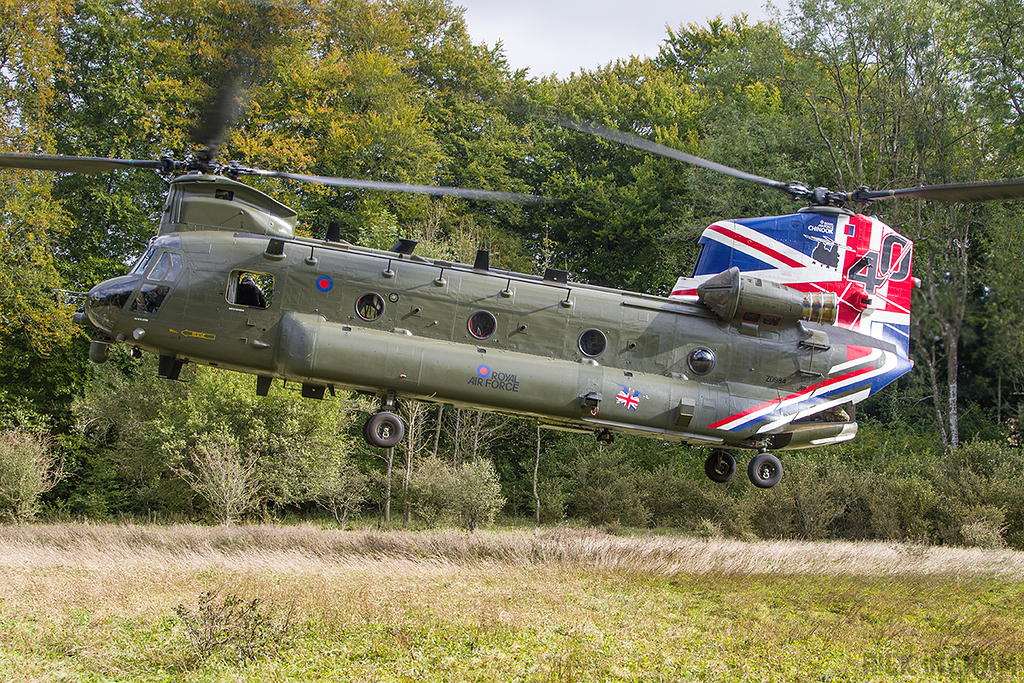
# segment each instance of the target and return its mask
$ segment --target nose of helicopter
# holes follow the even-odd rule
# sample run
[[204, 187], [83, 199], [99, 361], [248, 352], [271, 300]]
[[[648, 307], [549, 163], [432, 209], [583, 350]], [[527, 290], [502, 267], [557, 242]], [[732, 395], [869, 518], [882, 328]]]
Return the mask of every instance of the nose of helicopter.
[[111, 333], [116, 325], [117, 318], [130, 298], [138, 282], [138, 277], [129, 275], [107, 280], [93, 287], [87, 294], [85, 305], [86, 314], [93, 325], [106, 332]]

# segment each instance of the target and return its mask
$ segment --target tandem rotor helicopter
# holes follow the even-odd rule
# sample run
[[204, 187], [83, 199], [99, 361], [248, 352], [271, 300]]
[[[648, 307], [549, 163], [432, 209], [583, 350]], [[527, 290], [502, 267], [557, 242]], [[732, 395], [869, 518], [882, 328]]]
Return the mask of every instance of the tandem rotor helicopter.
[[622, 432], [709, 447], [705, 473], [714, 482], [729, 482], [738, 467], [730, 449], [754, 451], [746, 472], [754, 485], [765, 489], [779, 483], [783, 470], [775, 452], [844, 442], [858, 433], [853, 406], [912, 369], [908, 357], [913, 243], [879, 220], [843, 208], [894, 196], [967, 203], [1024, 196], [1024, 179], [883, 191], [836, 192], [754, 176], [595, 124], [559, 120], [561, 125], [779, 190], [808, 205], [791, 215], [718, 221], [704, 231], [692, 277], [681, 277], [668, 298], [571, 282], [566, 271], [549, 269], [542, 277], [491, 267], [487, 251], [479, 251], [473, 265], [419, 257], [408, 239], [383, 252], [342, 242], [335, 226], [321, 240], [295, 236], [296, 212], [237, 178], [254, 176], [338, 186], [516, 202], [546, 201], [537, 196], [285, 173], [216, 162], [215, 155], [226, 117], [220, 117], [189, 162], [0, 153], [0, 167], [76, 173], [102, 173], [121, 168], [152, 169], [171, 178], [157, 233], [130, 272], [92, 287], [76, 322], [94, 328], [89, 356], [104, 363], [114, 343], [159, 355], [159, 375], [175, 380], [187, 361], [255, 375], [255, 391], [264, 396], [275, 379], [301, 384], [303, 396], [316, 399], [338, 388], [379, 395], [381, 409], [365, 423], [364, 436], [373, 447], [393, 447], [403, 439], [404, 425], [394, 411], [397, 399], [410, 399], [529, 417], [552, 429], [592, 432], [602, 441]]

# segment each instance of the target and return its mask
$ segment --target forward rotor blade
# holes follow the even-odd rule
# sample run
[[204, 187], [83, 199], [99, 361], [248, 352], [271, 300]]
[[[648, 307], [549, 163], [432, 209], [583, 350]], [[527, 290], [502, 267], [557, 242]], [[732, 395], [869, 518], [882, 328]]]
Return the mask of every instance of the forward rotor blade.
[[736, 178], [770, 187], [792, 195], [792, 185], [745, 172], [680, 151], [603, 125], [585, 121], [555, 118], [554, 121], [560, 126], [596, 136], [614, 142], [662, 156], [670, 158]]
[[448, 196], [466, 199], [527, 204], [558, 202], [562, 200], [542, 196], [516, 193], [440, 186], [420, 185], [301, 174], [255, 169], [240, 169], [241, 173], [262, 177], [279, 178], [336, 187], [390, 191], [438, 196]]
[[889, 198], [909, 197], [942, 202], [952, 202], [971, 203], [987, 201], [1012, 199], [1024, 197], [1024, 179], [1008, 179], [996, 181], [986, 181], [971, 183], [948, 184], [889, 190], [856, 190], [851, 198], [856, 202], [863, 203]]
[[239, 68], [229, 71], [211, 99], [204, 104], [198, 121], [191, 135], [191, 140], [196, 145], [210, 150], [210, 157], [214, 157], [225, 138], [225, 132], [233, 123], [244, 108], [245, 93], [243, 87], [244, 70]]
[[164, 166], [160, 160], [135, 160], [92, 157], [85, 157], [39, 154], [28, 154], [0, 153], [0, 167], [61, 172], [92, 173], [96, 174], [108, 172], [120, 168], [143, 168], [160, 169]]

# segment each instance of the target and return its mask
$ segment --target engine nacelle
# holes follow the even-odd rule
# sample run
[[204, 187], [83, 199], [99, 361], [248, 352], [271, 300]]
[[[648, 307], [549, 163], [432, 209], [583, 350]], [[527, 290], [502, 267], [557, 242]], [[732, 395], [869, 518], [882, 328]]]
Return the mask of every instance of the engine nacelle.
[[769, 280], [740, 274], [739, 268], [734, 267], [710, 278], [697, 288], [698, 298], [724, 320], [738, 319], [746, 323], [774, 326], [801, 321], [832, 325], [838, 320], [838, 299], [833, 292], [802, 292]]

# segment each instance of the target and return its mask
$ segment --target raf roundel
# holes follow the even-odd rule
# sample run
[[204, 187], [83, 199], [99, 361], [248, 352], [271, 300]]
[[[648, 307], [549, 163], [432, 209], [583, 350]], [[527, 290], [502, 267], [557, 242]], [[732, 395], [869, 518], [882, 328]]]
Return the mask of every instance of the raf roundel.
[[486, 378], [490, 375], [490, 371], [489, 367], [485, 365], [481, 365], [477, 370], [478, 376], [482, 378]]
[[316, 281], [316, 287], [319, 291], [324, 292], [328, 292], [332, 289], [333, 285], [333, 280], [328, 276], [324, 275], [317, 278]]

